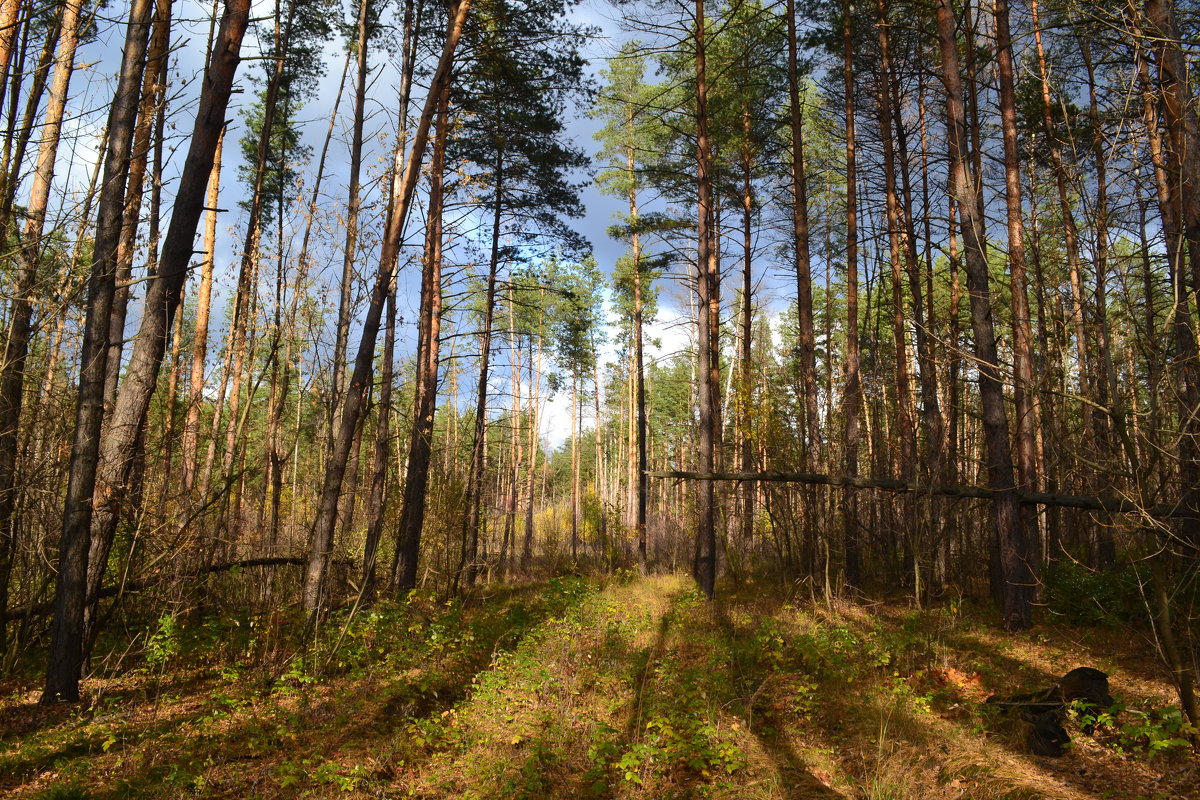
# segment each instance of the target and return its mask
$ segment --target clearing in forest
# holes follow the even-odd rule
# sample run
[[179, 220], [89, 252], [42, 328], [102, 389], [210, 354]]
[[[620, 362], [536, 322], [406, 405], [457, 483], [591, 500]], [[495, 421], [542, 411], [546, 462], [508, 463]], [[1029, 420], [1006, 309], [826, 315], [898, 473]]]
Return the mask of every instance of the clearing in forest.
[[[686, 578], [625, 576], [601, 585], [576, 577], [496, 591], [466, 604], [419, 597], [402, 606], [384, 605], [330, 622], [320, 640], [303, 651], [260, 620], [185, 621], [164, 617], [147, 633], [141, 656], [114, 652], [85, 686], [90, 700], [75, 707], [38, 708], [36, 685], [6, 686], [0, 713], [0, 793], [14, 797], [67, 797], [766, 798], [1200, 798], [1200, 762], [1180, 741], [1171, 690], [1148, 650], [1129, 630], [1099, 630], [1047, 625], [1014, 637], [961, 607], [924, 610], [781, 599], [776, 586], [744, 585], [716, 603], [705, 603]], [[1021, 722], [1000, 717], [981, 704], [988, 695], [1041, 687], [1081, 664], [1107, 671], [1120, 713], [1087, 736], [1077, 720], [1067, 722], [1074, 743], [1062, 759], [1029, 755]]]

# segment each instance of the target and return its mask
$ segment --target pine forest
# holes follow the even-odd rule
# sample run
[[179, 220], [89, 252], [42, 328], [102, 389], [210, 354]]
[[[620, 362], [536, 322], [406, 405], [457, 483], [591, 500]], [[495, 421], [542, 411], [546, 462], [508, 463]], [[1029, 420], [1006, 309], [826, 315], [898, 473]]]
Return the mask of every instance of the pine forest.
[[1178, 0], [0, 0], [0, 795], [24, 798], [836, 798], [882, 800], [1200, 798], [1200, 2]]

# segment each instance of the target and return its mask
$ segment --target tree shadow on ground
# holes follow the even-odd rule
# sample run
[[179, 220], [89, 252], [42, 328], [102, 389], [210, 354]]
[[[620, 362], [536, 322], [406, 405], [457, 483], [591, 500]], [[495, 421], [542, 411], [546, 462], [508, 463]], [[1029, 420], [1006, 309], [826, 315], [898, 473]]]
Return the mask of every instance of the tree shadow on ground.
[[815, 776], [804, 762], [798, 757], [793, 748], [774, 733], [751, 730], [757, 741], [772, 760], [780, 782], [780, 789], [788, 800], [844, 800], [847, 796], [829, 787]]

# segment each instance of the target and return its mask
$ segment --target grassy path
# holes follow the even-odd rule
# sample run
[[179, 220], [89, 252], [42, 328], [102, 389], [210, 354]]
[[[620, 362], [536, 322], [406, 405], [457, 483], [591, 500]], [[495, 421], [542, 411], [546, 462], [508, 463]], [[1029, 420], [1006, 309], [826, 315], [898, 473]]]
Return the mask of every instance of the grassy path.
[[[32, 705], [33, 687], [13, 687], [0, 708], [0, 795], [37, 798], [204, 797], [625, 798], [954, 799], [1200, 798], [1200, 764], [1185, 748], [1168, 746], [1152, 758], [1143, 751], [1170, 723], [1141, 711], [1171, 699], [1152, 662], [1130, 651], [1128, 635], [1047, 627], [1023, 637], [1008, 637], [976, 619], [945, 611], [784, 604], [756, 586], [712, 605], [702, 602], [687, 579], [671, 576], [611, 582], [602, 588], [576, 578], [505, 591], [467, 606], [420, 601], [355, 616], [337, 652], [326, 642], [302, 657], [277, 646], [273, 657], [263, 656], [263, 642], [231, 631], [159, 629], [145, 663], [89, 685], [91, 707], [47, 711]], [[1085, 664], [1105, 669], [1130, 710], [1091, 737], [1071, 726], [1075, 746], [1060, 760], [1027, 755], [1020, 723], [990, 716], [980, 702], [989, 694], [1045, 684], [1072, 667]]]

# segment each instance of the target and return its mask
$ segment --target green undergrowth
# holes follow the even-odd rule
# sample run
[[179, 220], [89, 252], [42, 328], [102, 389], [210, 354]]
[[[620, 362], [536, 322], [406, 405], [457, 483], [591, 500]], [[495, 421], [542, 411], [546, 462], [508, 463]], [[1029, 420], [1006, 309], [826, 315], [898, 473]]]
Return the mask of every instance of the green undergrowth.
[[[343, 765], [336, 757], [341, 750], [401, 751], [424, 728], [430, 728], [469, 691], [474, 676], [540, 624], [566, 612], [594, 590], [582, 579], [563, 579], [539, 587], [507, 590], [481, 603], [439, 602], [416, 593], [407, 602], [334, 615], [313, 642], [266, 630], [266, 622], [243, 620], [204, 620], [192, 626], [166, 616], [148, 629], [141, 658], [122, 673], [86, 683], [87, 700], [52, 725], [53, 710], [42, 710], [28, 702], [37, 695], [26, 690], [5, 702], [17, 734], [0, 739], [0, 792], [20, 787], [48, 793], [81, 792], [88, 797], [240, 796], [249, 782], [252, 795], [267, 796], [321, 786], [349, 790], [390, 778], [395, 762], [372, 756], [373, 765]], [[299, 631], [298, 619], [275, 623]]]
[[[1123, 691], [1127, 676], [1111, 658], [1115, 638], [1096, 642], [1097, 653], [1079, 649], [1088, 629], [1057, 628], [1014, 637], [956, 609], [915, 610], [886, 606], [787, 604], [753, 583], [708, 604], [682, 576], [639, 578], [625, 572], [602, 583], [570, 576], [535, 585], [498, 589], [464, 603], [414, 594], [406, 603], [339, 612], [306, 645], [286, 634], [288, 621], [190, 620], [165, 617], [147, 622], [140, 654], [87, 685], [90, 702], [73, 708], [38, 709], [29, 690], [6, 699], [0, 743], [0, 792], [19, 797], [226, 797], [565, 798], [885, 798], [1119, 797], [1124, 786], [1154, 786], [1144, 797], [1195, 797], [1195, 761], [1186, 748], [1190, 729], [1163, 695]], [[1083, 663], [1109, 670], [1121, 705], [1099, 718], [1080, 708], [1067, 723], [1075, 742], [1063, 761], [1039, 761], [1024, 750], [1022, 722], [1001, 717], [982, 702], [988, 695], [1029, 689]]]

